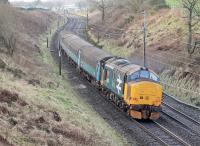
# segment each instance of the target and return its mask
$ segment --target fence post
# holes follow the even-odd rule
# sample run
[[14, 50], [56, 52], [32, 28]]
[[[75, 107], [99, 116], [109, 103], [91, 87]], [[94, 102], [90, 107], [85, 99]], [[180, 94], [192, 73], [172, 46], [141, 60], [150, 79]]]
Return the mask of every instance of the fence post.
[[60, 43], [60, 39], [58, 44], [59, 46], [58, 47], [59, 61], [59, 75], [61, 75], [62, 61], [62, 57]]
[[100, 35], [98, 30], [98, 32], [97, 36], [98, 34], [97, 39], [97, 43], [99, 44], [100, 39]]
[[47, 48], [49, 48], [49, 46], [48, 35], [47, 36], [47, 41], [46, 39], [47, 43]]

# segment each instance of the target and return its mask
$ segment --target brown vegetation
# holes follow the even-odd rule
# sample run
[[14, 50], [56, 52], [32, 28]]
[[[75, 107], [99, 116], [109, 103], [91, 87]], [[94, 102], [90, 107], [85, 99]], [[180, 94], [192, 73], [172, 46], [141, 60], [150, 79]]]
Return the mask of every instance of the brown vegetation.
[[[5, 28], [0, 27], [0, 34], [7, 34], [2, 37], [12, 36], [10, 34], [16, 34], [16, 42], [14, 51], [10, 54], [5, 44], [1, 44], [0, 49], [0, 131], [0, 145], [26, 145], [30, 146], [43, 145], [54, 146], [59, 145], [116, 145], [121, 142], [121, 140], [111, 127], [93, 111], [88, 106], [73, 90], [72, 88], [65, 79], [57, 74], [57, 67], [50, 56], [49, 48], [46, 48], [46, 37], [50, 28], [52, 33], [55, 31], [56, 21], [56, 13], [39, 10], [27, 11], [23, 11], [10, 7], [11, 6], [0, 5], [0, 25]], [[48, 33], [49, 38], [53, 35]], [[108, 138], [111, 134], [113, 138]]]

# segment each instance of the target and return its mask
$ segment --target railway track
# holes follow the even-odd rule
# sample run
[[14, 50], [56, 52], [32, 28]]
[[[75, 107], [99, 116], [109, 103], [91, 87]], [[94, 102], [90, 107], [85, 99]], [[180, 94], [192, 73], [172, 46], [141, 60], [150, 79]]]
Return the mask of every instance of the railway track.
[[195, 130], [194, 130], [189, 126], [183, 122], [178, 120], [179, 119], [177, 119], [170, 115], [165, 112], [162, 111], [161, 113], [163, 113], [161, 114], [169, 118], [179, 124], [179, 125], [184, 127], [186, 129], [191, 131], [189, 132], [191, 132], [196, 135], [199, 136], [200, 136], [200, 133]]
[[200, 127], [200, 122], [191, 117], [184, 113], [176, 109], [168, 104], [164, 102], [162, 102], [162, 104], [163, 106], [168, 108], [176, 113], [180, 115], [186, 119], [187, 119], [196, 125]]
[[[115, 125], [114, 127], [128, 139], [131, 139], [134, 137], [138, 137], [138, 139], [144, 138], [144, 142], [142, 139], [142, 141], [138, 140], [140, 145], [153, 145], [151, 146], [158, 145], [166, 146], [171, 145], [181, 145], [188, 146], [190, 145], [178, 136], [163, 126], [159, 123], [158, 122], [150, 121], [148, 123], [143, 121], [137, 121], [131, 118], [126, 116], [123, 111], [109, 100], [104, 100], [104, 101], [99, 98], [95, 98], [89, 99], [88, 94], [89, 94], [87, 90], [88, 86], [91, 86], [91, 90], [93, 90], [93, 85], [92, 85], [88, 83], [87, 83], [78, 77], [74, 77], [75, 75], [79, 76], [78, 73], [75, 68], [69, 70], [70, 66], [66, 63], [66, 59], [63, 65], [67, 71], [66, 74], [71, 77], [71, 82], [76, 88], [81, 84], [89, 84], [89, 85], [86, 86], [86, 91], [84, 87], [80, 92], [81, 96], [87, 96], [85, 97], [84, 97], [93, 107], [98, 113], [101, 113], [102, 117], [111, 125]], [[87, 25], [82, 21], [81, 21], [82, 24], [77, 25], [76, 23], [80, 23], [80, 22], [75, 19], [70, 19], [64, 29], [67, 29], [68, 31], [72, 31], [77, 35], [84, 37], [83, 32], [84, 34], [84, 29], [81, 29]], [[199, 126], [199, 122], [198, 121], [194, 122], [196, 120], [186, 115], [185, 116], [179, 111], [170, 106], [165, 103], [164, 104], [165, 108], [167, 108], [176, 113], [182, 116], [189, 121], [194, 125]], [[52, 51], [54, 58], [56, 59], [58, 55], [56, 52], [56, 48], [57, 46], [58, 40], [55, 35], [54, 41], [51, 48], [54, 48], [54, 51]], [[184, 125], [186, 126], [185, 122], [181, 122], [176, 119], [175, 117], [164, 112], [161, 114], [168, 116], [175, 121], [175, 120], [180, 123], [179, 124], [183, 126]], [[116, 111], [110, 107], [109, 106], [110, 103], [116, 107], [117, 111]], [[96, 94], [97, 90], [92, 91], [93, 96], [99, 96], [97, 95]], [[130, 140], [128, 144], [133, 144], [131, 140]], [[124, 113], [120, 114], [119, 115], [119, 110]], [[191, 127], [187, 125], [187, 128], [190, 129]], [[100, 96], [106, 98], [104, 97], [106, 96], [102, 95]], [[197, 131], [191, 131], [194, 133]], [[93, 101], [93, 100], [97, 100], [98, 101]], [[140, 133], [140, 135], [136, 134]], [[77, 29], [80, 28], [79, 30]], [[106, 101], [107, 103], [104, 102]], [[126, 134], [123, 133], [128, 133]]]
[[194, 119], [186, 114], [176, 109], [167, 103], [164, 102], [162, 103], [163, 107], [162, 114], [160, 120], [158, 120], [158, 122], [165, 126], [168, 130], [169, 129], [178, 135], [183, 139], [192, 145], [199, 145], [200, 143], [200, 125], [199, 121]]
[[152, 123], [147, 122], [149, 123], [143, 123], [141, 124], [150, 131], [151, 131], [152, 134], [154, 134], [154, 136], [159, 138], [162, 139], [163, 143], [164, 141], [166, 145], [171, 146], [190, 146], [189, 144], [182, 139], [180, 138], [176, 135], [164, 127], [160, 124], [154, 121], [150, 122]]
[[200, 137], [200, 122], [196, 120], [184, 113], [176, 109], [170, 105], [164, 102], [161, 104], [163, 105], [163, 109], [162, 114], [163, 114], [175, 121], [186, 128], [187, 129], [194, 133], [196, 135]]
[[189, 117], [197, 121], [200, 121], [200, 108], [193, 106], [189, 105], [178, 100], [173, 97], [170, 96], [164, 93], [164, 100], [163, 98], [164, 103], [166, 103], [178, 111], [179, 111], [184, 114], [189, 115], [190, 115]]

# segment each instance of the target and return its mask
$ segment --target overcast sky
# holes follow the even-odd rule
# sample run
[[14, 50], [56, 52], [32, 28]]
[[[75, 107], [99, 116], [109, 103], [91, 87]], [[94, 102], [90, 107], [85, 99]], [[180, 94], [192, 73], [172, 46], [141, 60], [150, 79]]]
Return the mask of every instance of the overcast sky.
[[[8, 0], [11, 2], [21, 1], [30, 2], [31, 2], [36, 0]], [[40, 0], [43, 1], [53, 1], [51, 0]], [[55, 1], [57, 0], [53, 0]]]

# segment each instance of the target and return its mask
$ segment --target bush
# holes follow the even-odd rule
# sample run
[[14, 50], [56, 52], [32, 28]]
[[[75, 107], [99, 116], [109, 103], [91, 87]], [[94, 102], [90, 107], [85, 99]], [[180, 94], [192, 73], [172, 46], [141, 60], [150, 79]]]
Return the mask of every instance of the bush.
[[2, 60], [0, 58], [0, 70], [2, 68], [3, 70], [6, 66], [6, 63]]
[[134, 16], [132, 15], [130, 15], [124, 18], [125, 20], [126, 25], [127, 24], [132, 22], [134, 20]]

